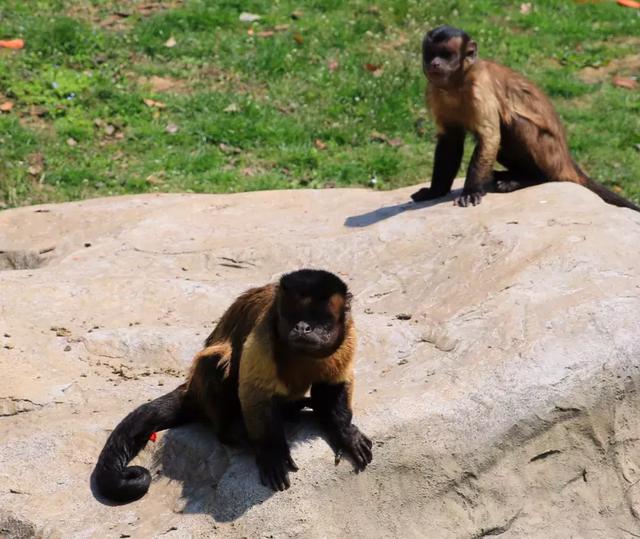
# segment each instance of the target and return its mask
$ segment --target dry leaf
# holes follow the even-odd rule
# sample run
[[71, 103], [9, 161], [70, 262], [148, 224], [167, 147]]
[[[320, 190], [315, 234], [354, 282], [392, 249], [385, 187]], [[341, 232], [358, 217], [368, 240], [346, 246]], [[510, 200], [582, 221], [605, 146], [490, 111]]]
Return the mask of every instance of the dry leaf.
[[116, 127], [111, 124], [107, 124], [104, 128], [104, 130], [107, 136], [112, 136], [116, 131]]
[[291, 18], [295, 20], [301, 19], [303, 16], [303, 12], [300, 10], [296, 10], [291, 13]]
[[261, 19], [261, 16], [260, 16], [256, 14], [245, 12], [244, 12], [240, 14], [239, 19], [242, 22], [253, 22], [257, 21]]
[[293, 35], [294, 42], [295, 41], [298, 45], [302, 45], [304, 41], [304, 37], [301, 34], [297, 33]]
[[264, 38], [271, 37], [276, 33], [272, 30], [264, 30], [266, 31], [261, 31], [256, 34], [259, 38], [260, 37]]
[[388, 142], [389, 146], [394, 147], [398, 147], [402, 145], [403, 145], [403, 141], [399, 138], [392, 138], [394, 139], [390, 139], [386, 142]]
[[166, 104], [162, 102], [147, 98], [146, 97], [143, 101], [148, 107], [162, 109], [166, 108]]
[[221, 151], [226, 154], [239, 154], [243, 151], [241, 149], [224, 143], [220, 143], [218, 146]]
[[333, 72], [337, 70], [339, 66], [338, 60], [332, 59], [330, 61], [329, 59], [327, 66], [329, 70], [329, 71]]
[[69, 137], [66, 142], [68, 146], [73, 147], [77, 145], [78, 143], [76, 140], [70, 137]]
[[376, 131], [372, 131], [371, 135], [370, 136], [370, 140], [374, 142], [381, 142], [385, 143], [388, 141], [388, 137], [385, 135]]
[[526, 15], [530, 13], [532, 8], [532, 4], [530, 3], [522, 3], [520, 6], [520, 12], [521, 14]]
[[327, 148], [327, 144], [320, 139], [316, 139], [314, 142], [314, 146], [319, 150], [324, 150]]
[[280, 32], [288, 30], [289, 26], [289, 24], [281, 24], [275, 26], [274, 29], [276, 32]]
[[240, 107], [237, 104], [233, 103], [223, 109], [224, 112], [231, 113], [236, 113], [240, 111]]
[[30, 175], [35, 176], [40, 176], [44, 171], [44, 158], [43, 154], [39, 152], [34, 152], [36, 153], [31, 154], [27, 159], [29, 166], [27, 170]]
[[167, 133], [172, 134], [177, 133], [179, 129], [179, 128], [176, 124], [172, 123], [170, 123], [166, 126], [165, 130]]
[[177, 42], [173, 36], [172, 36], [164, 43], [165, 47], [172, 48], [176, 46]]
[[374, 64], [370, 63], [366, 63], [364, 66], [367, 71], [371, 72], [374, 77], [378, 77], [382, 75], [384, 70], [384, 66], [382, 65]]
[[16, 50], [21, 49], [24, 47], [24, 42], [23, 40], [18, 38], [19, 39], [5, 40], [0, 40], [0, 48], [5, 48], [12, 49]]
[[247, 35], [252, 36], [253, 36], [255, 32], [254, 32], [253, 28], [249, 28], [247, 31]]
[[163, 181], [158, 175], [151, 173], [145, 180], [148, 184], [155, 185], [159, 185], [163, 183]]
[[372, 5], [367, 8], [367, 12], [374, 15], [379, 15], [380, 13], [380, 9], [379, 7], [375, 5]]
[[5, 112], [10, 112], [13, 108], [14, 107], [14, 103], [10, 101], [6, 101], [1, 104], [0, 105], [0, 111]]
[[638, 81], [634, 79], [625, 77], [616, 76], [612, 80], [612, 85], [619, 87], [632, 90], [638, 88]]

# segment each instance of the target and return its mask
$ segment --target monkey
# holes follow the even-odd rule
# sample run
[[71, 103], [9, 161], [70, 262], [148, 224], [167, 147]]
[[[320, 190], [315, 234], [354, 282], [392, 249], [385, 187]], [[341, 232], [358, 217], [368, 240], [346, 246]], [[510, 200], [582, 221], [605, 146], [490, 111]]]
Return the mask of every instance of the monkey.
[[[425, 98], [437, 126], [437, 138], [431, 184], [411, 194], [413, 201], [418, 202], [439, 198], [450, 192], [452, 184], [461, 164], [466, 133], [470, 131], [477, 141], [468, 169], [462, 193], [453, 203], [462, 207], [479, 204], [489, 186], [498, 192], [507, 192], [548, 181], [567, 181], [583, 185], [611, 204], [640, 211], [640, 207], [588, 177], [572, 159], [563, 126], [551, 102], [539, 88], [519, 73], [497, 63], [478, 58], [478, 46], [464, 30], [441, 25], [427, 33], [422, 42], [422, 68], [428, 82]], [[507, 170], [493, 171], [496, 161]]]
[[356, 332], [351, 313], [351, 295], [345, 283], [335, 274], [324, 270], [302, 269], [283, 275], [278, 282], [250, 289], [239, 296], [224, 313], [194, 359], [187, 380], [171, 392], [138, 407], [121, 421], [109, 436], [99, 456], [93, 475], [98, 492], [107, 499], [123, 504], [140, 499], [149, 490], [151, 475], [145, 467], [128, 465], [146, 444], [153, 433], [194, 421], [208, 421], [222, 443], [233, 443], [232, 424], [239, 419], [244, 425], [243, 431], [254, 450], [261, 483], [279, 492], [290, 487], [289, 472], [298, 471], [285, 436], [283, 422], [288, 410], [310, 407], [340, 455], [343, 451], [351, 457], [357, 471], [363, 471], [372, 460], [372, 442], [352, 421]]

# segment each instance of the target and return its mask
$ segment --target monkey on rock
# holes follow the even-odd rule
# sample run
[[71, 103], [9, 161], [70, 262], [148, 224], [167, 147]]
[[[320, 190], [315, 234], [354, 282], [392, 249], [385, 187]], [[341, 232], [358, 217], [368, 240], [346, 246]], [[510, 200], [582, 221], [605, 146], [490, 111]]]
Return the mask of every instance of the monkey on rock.
[[292, 457], [285, 435], [283, 420], [287, 413], [308, 406], [323, 424], [337, 449], [349, 455], [358, 470], [364, 470], [372, 459], [372, 442], [352, 422], [352, 403], [356, 334], [350, 311], [351, 296], [345, 283], [333, 273], [321, 270], [304, 269], [283, 275], [278, 282], [251, 289], [239, 296], [226, 311], [194, 360], [187, 381], [171, 392], [136, 408], [118, 424], [107, 440], [93, 472], [98, 491], [108, 499], [122, 503], [140, 499], [149, 489], [151, 477], [147, 468], [128, 465], [155, 432], [199, 420], [208, 422], [223, 442], [232, 440], [230, 433], [233, 421], [240, 419], [254, 448], [261, 482], [277, 491], [290, 487], [289, 472], [298, 469]]
[[[414, 201], [419, 202], [441, 197], [450, 192], [452, 184], [461, 164], [466, 133], [470, 132], [477, 141], [468, 169], [462, 193], [455, 201], [458, 206], [478, 205], [489, 186], [499, 192], [506, 192], [548, 181], [566, 181], [583, 185], [611, 204], [640, 211], [640, 207], [588, 177], [572, 159], [562, 124], [550, 101], [540, 89], [520, 74], [500, 64], [478, 58], [477, 45], [465, 31], [448, 26], [440, 26], [427, 33], [422, 44], [423, 71], [428, 81], [426, 98], [437, 127], [437, 139], [431, 185], [420, 189], [411, 196]], [[496, 162], [507, 170], [494, 171]]]

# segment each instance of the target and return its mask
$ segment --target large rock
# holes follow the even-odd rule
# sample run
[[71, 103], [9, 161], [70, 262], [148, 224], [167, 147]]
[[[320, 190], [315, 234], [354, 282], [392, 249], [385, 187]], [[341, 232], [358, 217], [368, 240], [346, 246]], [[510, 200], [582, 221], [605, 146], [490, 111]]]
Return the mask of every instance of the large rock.
[[[624, 537], [640, 535], [640, 335], [640, 214], [606, 205], [586, 189], [570, 184], [549, 184], [507, 195], [488, 195], [478, 208], [454, 208], [450, 198], [427, 205], [406, 204], [411, 188], [386, 193], [357, 190], [288, 191], [222, 195], [146, 195], [8, 210], [0, 216], [0, 535], [60, 537], [478, 537], [502, 534], [509, 537]], [[183, 378], [190, 359], [225, 308], [244, 289], [276, 279], [281, 272], [306, 266], [333, 269], [351, 284], [359, 341], [355, 420], [375, 441], [374, 463], [357, 476], [346, 461], [335, 467], [332, 451], [310, 419], [290, 426], [289, 434], [299, 468], [288, 491], [275, 494], [260, 485], [251, 454], [220, 445], [205, 426], [186, 426], [163, 435], [138, 458], [158, 473], [146, 498], [119, 508], [100, 503], [91, 492], [89, 475], [110, 429], [132, 408], [177, 386]]]

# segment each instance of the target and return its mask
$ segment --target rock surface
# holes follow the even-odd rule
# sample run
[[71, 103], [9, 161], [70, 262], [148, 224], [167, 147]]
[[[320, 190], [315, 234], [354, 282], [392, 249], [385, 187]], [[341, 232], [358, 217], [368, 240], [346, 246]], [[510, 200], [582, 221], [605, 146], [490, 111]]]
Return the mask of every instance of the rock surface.
[[[590, 192], [572, 184], [549, 184], [506, 195], [487, 195], [480, 207], [454, 208], [450, 198], [434, 204], [406, 205], [411, 188], [386, 193], [361, 190], [286, 191], [223, 195], [148, 195], [15, 209], [0, 215], [0, 537], [306, 537], [629, 537], [640, 536], [640, 249], [640, 214], [604, 204]], [[91, 493], [89, 475], [109, 431], [130, 409], [179, 385], [193, 355], [224, 309], [243, 289], [275, 279], [281, 272], [305, 266], [333, 269], [351, 284], [359, 336], [355, 412], [358, 425], [375, 440], [374, 463], [357, 476], [346, 461], [334, 467], [332, 451], [310, 420], [291, 425], [289, 435], [300, 471], [294, 475], [290, 491], [274, 494], [260, 485], [250, 453], [220, 445], [204, 426], [190, 425], [161, 435], [138, 458], [158, 473], [146, 498], [120, 508], [102, 504]]]

